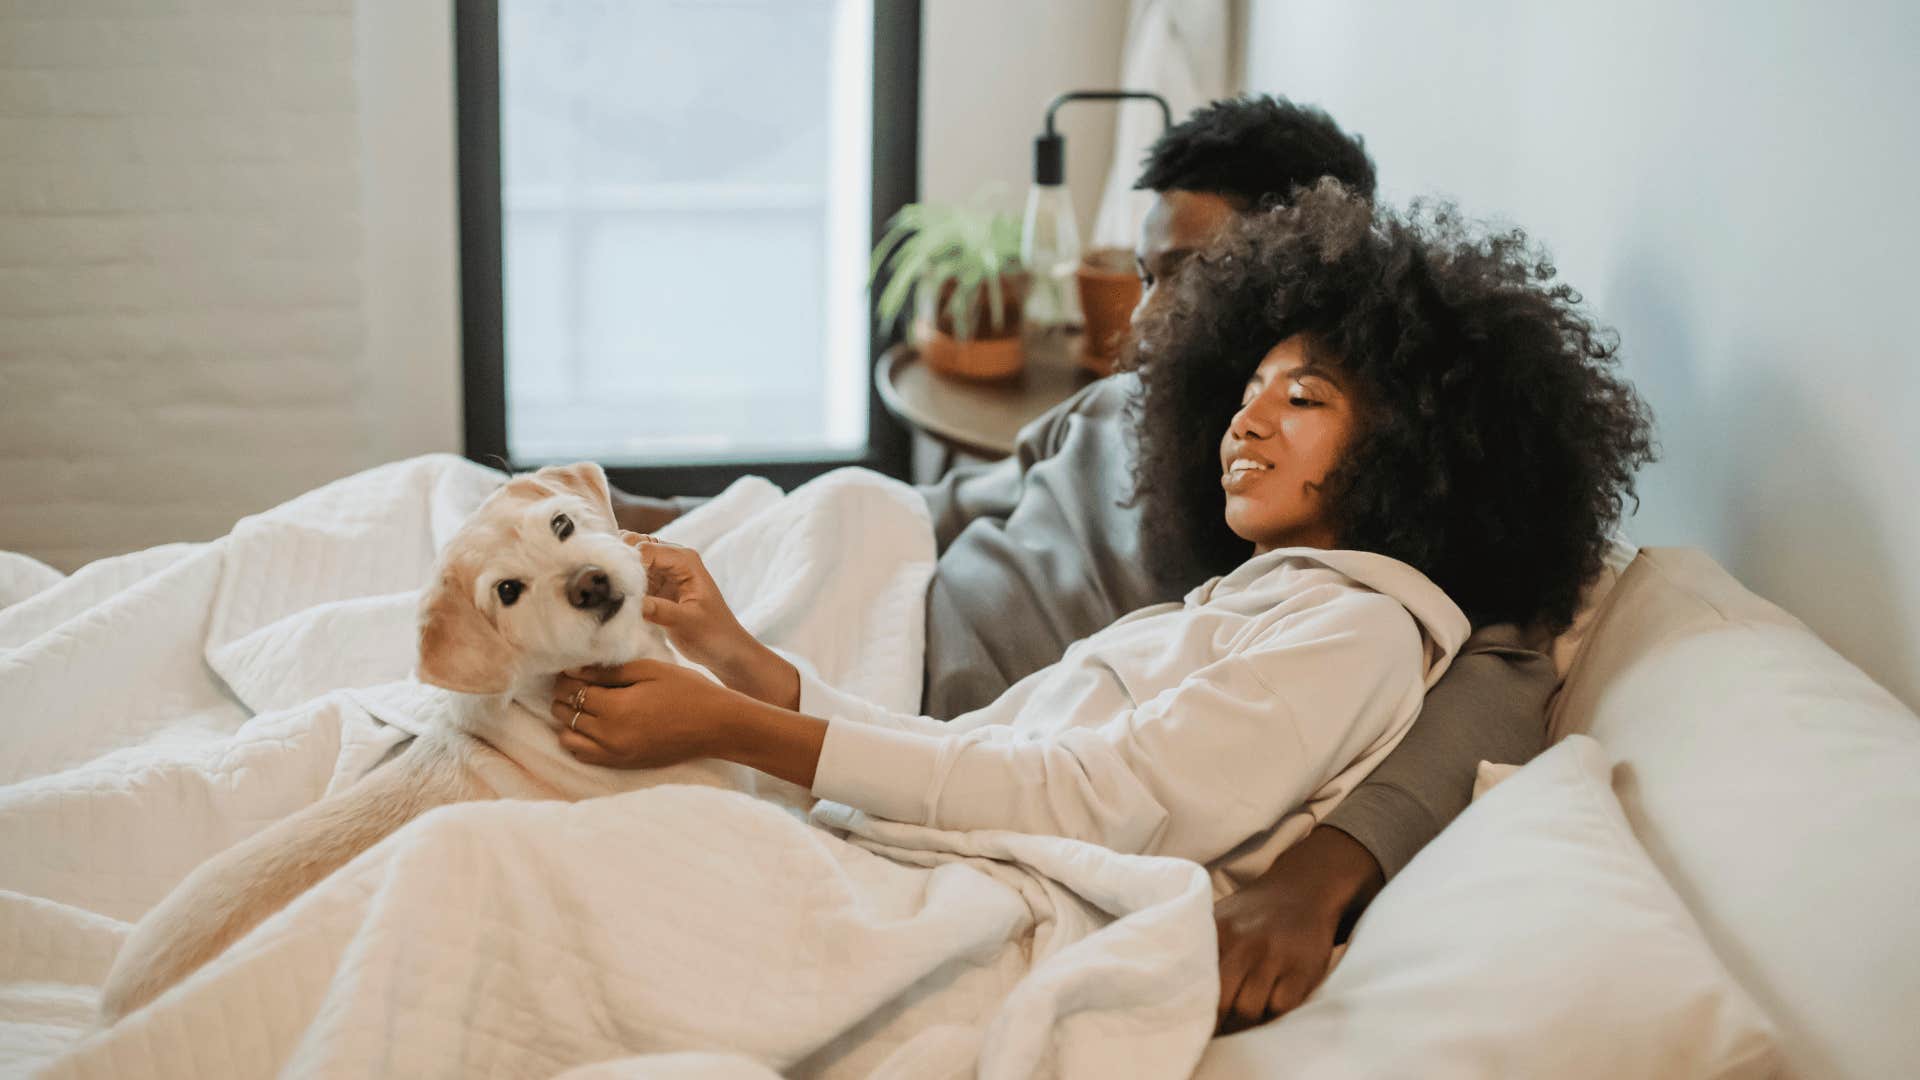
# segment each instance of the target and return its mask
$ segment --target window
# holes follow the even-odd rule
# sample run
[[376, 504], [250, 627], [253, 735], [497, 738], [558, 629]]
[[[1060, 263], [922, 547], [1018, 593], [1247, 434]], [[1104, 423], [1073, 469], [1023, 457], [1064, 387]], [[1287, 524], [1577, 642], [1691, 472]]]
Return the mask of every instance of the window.
[[878, 408], [871, 383], [875, 346], [866, 298], [867, 257], [880, 223], [912, 196], [917, 102], [918, 7], [889, 0], [489, 0], [459, 5], [463, 301], [468, 456], [505, 459], [517, 467], [584, 459], [602, 461], [621, 486], [659, 493], [715, 490], [739, 472], [761, 472], [787, 484], [839, 464], [860, 463], [898, 474], [905, 470], [904, 437]]

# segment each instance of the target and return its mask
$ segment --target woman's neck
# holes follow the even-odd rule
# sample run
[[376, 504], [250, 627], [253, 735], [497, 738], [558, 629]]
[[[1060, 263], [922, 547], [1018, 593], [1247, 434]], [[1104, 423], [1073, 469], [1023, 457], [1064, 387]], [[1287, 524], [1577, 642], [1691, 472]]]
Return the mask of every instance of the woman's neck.
[[1255, 543], [1253, 554], [1259, 556], [1285, 548], [1311, 548], [1325, 550], [1337, 549], [1340, 545], [1332, 530], [1322, 527], [1299, 530], [1290, 534]]

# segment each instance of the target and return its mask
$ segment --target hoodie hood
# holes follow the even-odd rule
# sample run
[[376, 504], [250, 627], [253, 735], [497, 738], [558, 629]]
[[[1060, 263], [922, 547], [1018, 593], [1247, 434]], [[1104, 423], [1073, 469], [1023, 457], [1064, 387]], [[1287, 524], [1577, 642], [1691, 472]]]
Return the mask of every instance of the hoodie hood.
[[1472, 626], [1460, 608], [1423, 573], [1401, 561], [1373, 552], [1304, 548], [1283, 548], [1253, 557], [1232, 572], [1201, 585], [1187, 596], [1188, 604], [1203, 604], [1255, 589], [1269, 575], [1304, 566], [1326, 567], [1359, 585], [1397, 600], [1413, 617], [1421, 629], [1426, 647], [1426, 687], [1431, 689], [1470, 634]]

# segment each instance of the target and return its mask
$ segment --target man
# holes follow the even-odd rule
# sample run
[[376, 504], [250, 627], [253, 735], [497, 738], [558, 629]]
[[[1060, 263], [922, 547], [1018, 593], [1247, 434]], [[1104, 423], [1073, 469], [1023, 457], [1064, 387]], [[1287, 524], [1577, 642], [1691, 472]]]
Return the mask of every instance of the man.
[[[1136, 608], [1179, 598], [1195, 585], [1232, 567], [1190, 565], [1151, 571], [1142, 548], [1140, 511], [1129, 504], [1132, 457], [1127, 399], [1136, 382], [1126, 374], [1093, 383], [1022, 431], [1014, 456], [996, 464], [962, 468], [920, 491], [929, 503], [939, 556], [928, 595], [924, 709], [946, 719], [987, 704], [1019, 679], [1059, 659], [1068, 646]], [[1431, 694], [1413, 731], [1371, 776], [1255, 883], [1218, 903], [1223, 1032], [1258, 1022], [1296, 1006], [1325, 974], [1333, 948], [1382, 885], [1466, 805], [1479, 761], [1524, 762], [1543, 744], [1545, 701], [1555, 685], [1551, 663], [1509, 627], [1489, 627], [1475, 634]], [[1268, 97], [1223, 101], [1201, 109], [1156, 141], [1137, 186], [1157, 193], [1136, 251], [1147, 306], [1155, 302], [1157, 287], [1236, 215], [1288, 198], [1295, 189], [1328, 175], [1371, 197], [1375, 171], [1362, 146], [1319, 111]], [[622, 496], [622, 526], [641, 532], [657, 529], [688, 503]]]

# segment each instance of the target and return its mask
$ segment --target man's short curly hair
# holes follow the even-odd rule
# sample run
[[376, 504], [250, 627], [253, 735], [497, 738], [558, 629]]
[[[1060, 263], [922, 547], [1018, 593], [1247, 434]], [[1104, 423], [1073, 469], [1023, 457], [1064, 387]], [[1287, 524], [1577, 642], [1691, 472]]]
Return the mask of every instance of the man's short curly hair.
[[1330, 175], [1348, 188], [1371, 198], [1376, 185], [1375, 168], [1359, 137], [1347, 134], [1323, 111], [1269, 95], [1220, 100], [1196, 110], [1187, 119], [1165, 131], [1149, 150], [1135, 188], [1162, 193], [1173, 190], [1213, 193], [1233, 198], [1250, 208], [1288, 200], [1297, 188], [1309, 186]]
[[1194, 554], [1219, 573], [1247, 558], [1251, 548], [1225, 525], [1218, 448], [1251, 373], [1276, 343], [1302, 334], [1314, 360], [1334, 368], [1358, 403], [1353, 438], [1321, 489], [1322, 503], [1343, 547], [1383, 553], [1419, 569], [1453, 598], [1476, 625], [1506, 621], [1558, 631], [1568, 626], [1634, 486], [1635, 471], [1653, 458], [1650, 413], [1633, 388], [1616, 373], [1617, 338], [1581, 313], [1579, 296], [1519, 229], [1489, 232], [1472, 226], [1445, 203], [1396, 214], [1327, 182], [1301, 193], [1296, 205], [1242, 217], [1176, 277], [1171, 301], [1145, 314], [1134, 361], [1142, 380], [1134, 498], [1145, 504], [1146, 550], [1156, 568], [1190, 565]]

